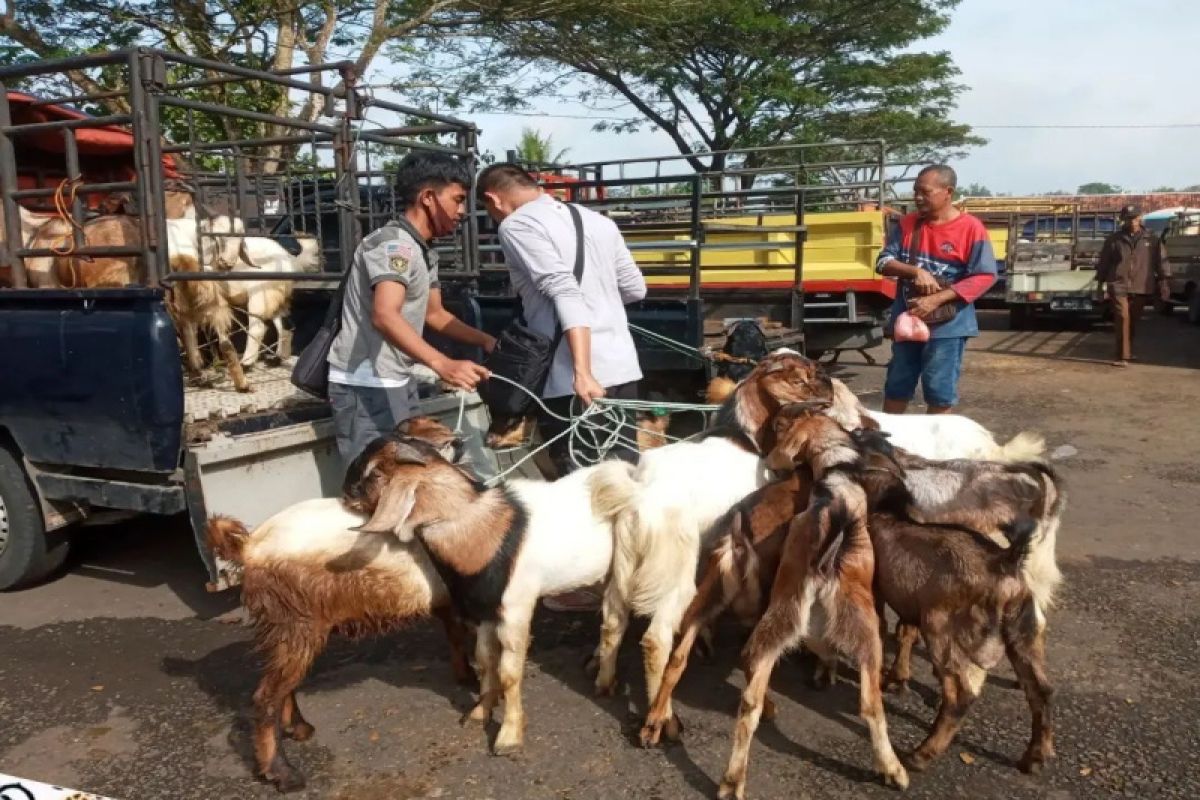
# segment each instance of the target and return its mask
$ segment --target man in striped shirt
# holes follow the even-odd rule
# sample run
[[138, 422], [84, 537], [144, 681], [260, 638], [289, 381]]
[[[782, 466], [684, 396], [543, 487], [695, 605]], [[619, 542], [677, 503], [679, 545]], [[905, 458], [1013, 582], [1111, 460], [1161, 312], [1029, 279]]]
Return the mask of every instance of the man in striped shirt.
[[905, 310], [926, 321], [941, 307], [952, 303], [956, 313], [945, 321], [929, 323], [930, 335], [928, 342], [894, 341], [884, 391], [884, 412], [904, 413], [920, 381], [928, 414], [950, 413], [958, 402], [957, 386], [967, 339], [979, 335], [974, 304], [996, 281], [997, 267], [987, 230], [979, 219], [958, 209], [952, 203], [957, 181], [955, 170], [945, 165], [930, 165], [919, 173], [913, 190], [917, 211], [904, 217], [878, 257], [876, 272], [900, 280], [885, 332], [891, 337], [896, 317]]

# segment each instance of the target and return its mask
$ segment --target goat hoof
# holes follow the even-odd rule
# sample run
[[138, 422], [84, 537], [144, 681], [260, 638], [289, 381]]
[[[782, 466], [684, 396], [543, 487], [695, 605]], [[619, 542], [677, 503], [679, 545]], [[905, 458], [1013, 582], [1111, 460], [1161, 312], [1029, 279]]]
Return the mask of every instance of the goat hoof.
[[304, 742], [310, 740], [315, 733], [315, 727], [306, 722], [299, 722], [284, 730], [285, 735], [291, 739], [298, 742]]
[[498, 742], [493, 746], [493, 755], [497, 757], [511, 757], [517, 755], [522, 749], [523, 743], [519, 741], [515, 742], [508, 742], [502, 744]]
[[908, 788], [909, 784], [909, 778], [907, 772], [903, 766], [898, 761], [891, 770], [883, 773], [883, 780], [885, 785], [903, 790]]
[[595, 697], [611, 697], [615, 696], [616, 690], [616, 681], [615, 678], [611, 680], [603, 682], [597, 682], [594, 688]]
[[718, 800], [744, 800], [745, 796], [744, 784], [740, 785], [728, 779], [723, 779], [720, 785], [718, 793]]
[[264, 776], [276, 789], [280, 793], [293, 793], [303, 790], [307, 784], [301, 773], [291, 768], [282, 769], [274, 768]]
[[662, 731], [662, 722], [657, 720], [653, 722], [648, 722], [641, 730], [639, 736], [640, 743], [643, 748], [649, 749], [659, 744]]
[[485, 710], [482, 706], [478, 705], [460, 719], [460, 725], [467, 726], [471, 724], [485, 725], [491, 720], [491, 714], [490, 710]]
[[903, 679], [887, 678], [884, 683], [883, 688], [884, 692], [900, 695], [906, 695], [910, 690], [909, 684], [907, 679]]
[[1045, 765], [1044, 760], [1041, 754], [1030, 753], [1026, 753], [1018, 763], [1018, 767], [1024, 774], [1036, 775], [1041, 773]]
[[677, 742], [681, 739], [683, 731], [683, 725], [678, 715], [673, 715], [666, 723], [664, 727], [664, 734], [669, 741]]
[[932, 756], [918, 749], [908, 754], [904, 759], [904, 761], [910, 771], [918, 773], [925, 771], [933, 759]]

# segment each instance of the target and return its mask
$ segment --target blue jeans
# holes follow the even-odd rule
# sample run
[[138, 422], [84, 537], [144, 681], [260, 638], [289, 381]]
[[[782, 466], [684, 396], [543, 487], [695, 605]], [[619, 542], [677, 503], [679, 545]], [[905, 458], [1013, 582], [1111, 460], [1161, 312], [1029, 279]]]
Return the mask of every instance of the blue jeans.
[[957, 405], [959, 399], [957, 389], [967, 337], [933, 339], [927, 342], [892, 342], [892, 358], [888, 366], [884, 392], [885, 398], [891, 400], [912, 401], [919, 380], [921, 384], [925, 403], [930, 406], [949, 407]]

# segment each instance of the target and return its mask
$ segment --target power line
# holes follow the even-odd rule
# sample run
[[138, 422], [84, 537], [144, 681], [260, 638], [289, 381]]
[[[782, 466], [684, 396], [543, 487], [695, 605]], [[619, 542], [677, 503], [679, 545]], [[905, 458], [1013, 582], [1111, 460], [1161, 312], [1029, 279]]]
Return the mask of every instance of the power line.
[[1108, 123], [1092, 124], [1088, 123], [1074, 124], [1069, 123], [1059, 124], [973, 124], [969, 126], [976, 129], [1044, 129], [1048, 130], [1059, 129], [1179, 129], [1200, 128], [1200, 122], [1193, 123]]

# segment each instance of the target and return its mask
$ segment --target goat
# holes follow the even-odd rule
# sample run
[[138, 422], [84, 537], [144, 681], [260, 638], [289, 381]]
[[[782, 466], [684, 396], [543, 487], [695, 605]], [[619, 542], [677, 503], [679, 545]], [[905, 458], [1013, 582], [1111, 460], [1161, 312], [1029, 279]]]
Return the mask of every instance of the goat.
[[[1006, 651], [1033, 711], [1033, 736], [1019, 766], [1032, 772], [1054, 754], [1049, 702], [1051, 690], [1044, 672], [1044, 639], [1035, 598], [1023, 572], [1032, 549], [1037, 523], [1058, 500], [1052, 480], [1044, 482], [1044, 493], [1028, 510], [1015, 500], [1009, 521], [998, 524], [1009, 544], [1006, 548], [974, 528], [993, 528], [999, 521], [987, 508], [942, 507], [943, 519], [959, 519], [961, 524], [920, 524], [906, 517], [915, 502], [906, 485], [910, 477], [884, 438], [877, 435], [851, 435], [810, 408], [793, 407], [781, 411], [778, 424], [790, 430], [780, 436], [781, 461], [803, 463], [855, 513], [829, 531], [819, 531], [810, 542], [794, 541], [795, 529], [788, 535], [772, 595], [771, 606], [793, 604], [812, 588], [798, 584], [790, 590], [782, 587], [790, 547], [809, 556], [820, 542], [854, 541], [858, 526], [866, 526], [876, 559], [872, 583], [879, 621], [885, 604], [893, 608], [905, 624], [918, 627], [926, 639], [937, 675], [943, 684], [942, 708], [928, 737], [909, 758], [910, 767], [919, 771], [948, 747], [968, 707], [981, 690], [987, 672]], [[738, 737], [724, 787], [742, 797], [748, 739], [740, 738], [747, 724], [751, 735], [757, 720], [746, 711], [762, 701], [766, 678], [751, 690], [751, 670], [769, 669], [778, 653], [804, 625], [794, 615], [770, 620], [769, 608], [745, 652], [748, 687], [738, 728]], [[817, 485], [811, 510], [819, 507]], [[772, 631], [781, 618], [787, 625]], [[996, 495], [1003, 496], [1006, 490], [998, 485]], [[810, 558], [800, 564], [820, 565]]]
[[538, 598], [601, 582], [609, 573], [613, 552], [612, 522], [597, 510], [594, 481], [611, 482], [610, 473], [632, 470], [626, 462], [610, 461], [579, 470], [553, 482], [518, 480], [487, 489], [470, 474], [434, 453], [415, 451], [401, 435], [356, 466], [343, 494], [348, 507], [374, 510], [363, 532], [394, 534], [404, 543], [416, 538], [425, 546], [461, 616], [478, 624], [476, 658], [481, 684], [479, 702], [463, 720], [487, 724], [502, 694], [505, 706], [503, 722], [492, 747], [496, 755], [513, 753], [523, 745], [525, 722], [521, 694], [522, 677], [531, 621]]
[[[1062, 479], [1042, 461], [1007, 463], [963, 459], [953, 460], [929, 460], [895, 447], [879, 432], [859, 429], [849, 435], [826, 420], [809, 421], [810, 410], [808, 405], [782, 409], [776, 420], [777, 447], [767, 458], [768, 467], [779, 471], [812, 458], [809, 440], [820, 431], [817, 441], [850, 440], [862, 450], [885, 452], [903, 469], [903, 480], [887, 484], [900, 502], [899, 512], [914, 522], [961, 526], [1000, 542], [1008, 542], [1015, 527], [1031, 519], [1035, 525], [1028, 557], [1021, 563], [1025, 582], [1034, 597], [1036, 621], [1041, 630], [1062, 577], [1056, 562], [1056, 536], [1067, 501]], [[910, 657], [916, 633], [901, 626], [898, 635], [900, 645], [885, 685], [905, 688], [911, 674]], [[878, 480], [883, 473], [871, 473]]]
[[809, 507], [791, 521], [767, 608], [744, 649], [742, 660], [746, 681], [735, 727], [732, 752], [717, 796], [744, 799], [750, 743], [764, 710], [770, 675], [780, 656], [802, 643], [827, 660], [835, 653], [847, 654], [858, 663], [860, 682], [860, 714], [868, 723], [875, 765], [887, 784], [905, 788], [909, 779], [888, 738], [880, 681], [882, 650], [879, 615], [872, 592], [877, 562], [867, 527], [867, 496], [852, 476], [838, 470], [825, 471], [813, 466], [815, 482]]
[[[243, 367], [251, 367], [257, 362], [260, 348], [266, 336], [268, 320], [277, 332], [277, 354], [281, 361], [291, 356], [291, 335], [283, 323], [293, 289], [293, 282], [284, 280], [255, 280], [221, 281], [220, 286], [229, 303], [246, 311], [248, 317], [246, 346], [240, 361]], [[317, 271], [320, 267], [319, 243], [313, 238], [299, 239], [301, 250], [297, 256], [293, 256], [282, 246], [270, 238], [249, 236], [241, 239], [237, 263], [231, 267], [236, 270], [261, 270], [265, 272], [294, 272]]]
[[[37, 288], [105, 288], [126, 286], [144, 281], [140, 258], [136, 256], [97, 256], [83, 257], [70, 254], [73, 241], [73, 222], [57, 216], [50, 216], [35, 232], [27, 245], [32, 249], [52, 249], [58, 254], [50, 256], [29, 256], [25, 261], [30, 286]], [[124, 215], [104, 215], [86, 221], [82, 224], [81, 239], [86, 247], [117, 246], [140, 241], [137, 219]]]
[[[259, 774], [283, 792], [301, 789], [305, 781], [279, 748], [279, 731], [298, 742], [310, 739], [315, 730], [301, 715], [294, 692], [333, 633], [361, 636], [380, 634], [433, 614], [443, 622], [450, 644], [452, 673], [460, 683], [469, 684], [473, 677], [467, 656], [467, 630], [453, 611], [445, 586], [422, 547], [397, 543], [392, 536], [358, 532], [368, 516], [348, 509], [337, 498], [303, 501], [283, 510], [250, 532], [237, 520], [216, 516], [207, 523], [206, 541], [217, 556], [241, 568], [243, 601], [255, 625], [258, 647], [267, 661], [255, 695], [254, 748]], [[401, 424], [400, 429], [415, 437], [408, 445], [458, 458], [463, 443], [442, 424], [422, 416]]]
[[255, 693], [254, 750], [259, 775], [284, 792], [303, 789], [304, 778], [288, 761], [279, 745], [279, 731], [297, 741], [307, 741], [315, 730], [301, 715], [294, 693], [334, 631], [354, 636], [378, 635], [417, 619], [436, 614], [445, 625], [451, 646], [451, 664], [456, 680], [469, 682], [471, 674], [465, 648], [466, 631], [451, 610], [447, 590], [421, 546], [399, 543], [391, 536], [359, 532], [366, 517], [345, 510], [337, 498], [302, 501], [278, 513], [249, 533], [241, 522], [225, 517], [212, 517], [207, 526], [207, 542], [219, 557], [242, 566], [242, 600], [254, 623], [258, 645], [267, 662]]
[[[1002, 461], [1025, 461], [1040, 458], [1045, 446], [1043, 438], [1033, 432], [1020, 432], [1004, 445], [997, 443], [989, 430], [963, 415], [904, 415], [870, 411], [865, 408], [845, 383], [833, 378], [834, 401], [827, 413], [849, 430], [860, 428], [881, 430], [893, 438], [894, 443], [908, 451], [930, 459], [972, 458]], [[706, 394], [708, 403], [722, 403], [737, 386], [728, 378], [717, 377], [710, 381]]]
[[[600, 642], [591, 663], [596, 669], [595, 689], [600, 694], [613, 693], [616, 683], [616, 655], [631, 613], [650, 617], [650, 624], [641, 642], [650, 702], [656, 697], [674, 637], [685, 610], [696, 592], [695, 577], [701, 551], [710, 543], [712, 526], [730, 507], [770, 480], [759, 456], [773, 447], [772, 416], [783, 404], [829, 391], [828, 379], [816, 363], [794, 353], [774, 353], [759, 363], [717, 414], [717, 427], [698, 440], [678, 442], [643, 454], [635, 473], [610, 472], [598, 477], [597, 506], [613, 518], [616, 541], [612, 572], [602, 605], [603, 620]], [[680, 728], [679, 720], [669, 713], [668, 737], [677, 738]]]

